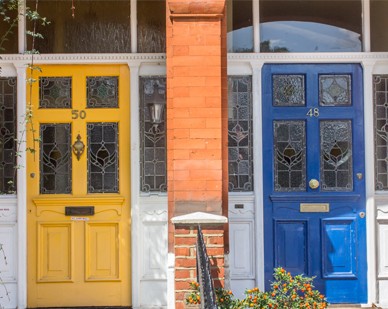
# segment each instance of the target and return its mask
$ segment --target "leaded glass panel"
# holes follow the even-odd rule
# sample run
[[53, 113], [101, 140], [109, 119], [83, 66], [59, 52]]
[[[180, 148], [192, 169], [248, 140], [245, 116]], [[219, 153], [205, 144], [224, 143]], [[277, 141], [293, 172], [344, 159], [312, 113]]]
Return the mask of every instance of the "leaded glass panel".
[[71, 170], [72, 166], [71, 145], [71, 123], [45, 123], [40, 125], [40, 136], [41, 140], [40, 145], [40, 194], [61, 194], [63, 193], [70, 194], [72, 190], [72, 175]]
[[[5, 77], [0, 79], [0, 192], [5, 193], [11, 193], [16, 191], [16, 176], [14, 167], [16, 164], [15, 147], [16, 147], [14, 139], [16, 134], [17, 118], [16, 114], [17, 94], [17, 81], [16, 77]], [[7, 182], [12, 181], [13, 185]]]
[[119, 193], [119, 141], [118, 122], [113, 122], [111, 123], [87, 123], [87, 141], [88, 145], [87, 149], [88, 157], [88, 193]]
[[388, 190], [388, 171], [387, 167], [388, 163], [388, 75], [374, 75], [374, 119], [375, 141], [375, 186], [376, 190]]
[[53, 108], [57, 109], [62, 108], [72, 108], [72, 77], [39, 77], [39, 108]]
[[253, 191], [253, 163], [252, 130], [252, 76], [228, 76], [228, 151], [229, 173], [229, 192], [248, 191]]
[[118, 103], [119, 99], [118, 94], [119, 79], [118, 76], [105, 77], [100, 76], [96, 77], [87, 77], [87, 108], [118, 108]]
[[321, 156], [321, 185], [322, 191], [349, 191], [353, 190], [353, 174], [352, 151], [352, 125], [351, 120], [328, 120], [326, 121], [320, 121]]
[[351, 105], [351, 75], [319, 75], [319, 92], [320, 100], [319, 102], [320, 106], [347, 106]]
[[145, 103], [147, 99], [151, 97], [154, 91], [154, 86], [156, 83], [159, 87], [159, 94], [165, 97], [166, 95], [166, 79], [163, 75], [158, 77], [142, 77], [140, 80], [140, 156], [141, 159], [140, 164], [141, 177], [140, 175], [141, 192], [150, 192], [154, 191], [159, 192], [167, 192], [167, 157], [166, 134], [166, 110], [164, 109], [162, 117], [162, 122], [158, 124], [151, 123], [149, 111], [147, 106]]
[[304, 75], [273, 75], [273, 106], [305, 106], [305, 79]]
[[276, 120], [274, 123], [274, 175], [274, 183], [275, 191], [281, 191], [285, 192], [296, 191], [306, 191], [306, 144], [305, 121], [298, 121]]

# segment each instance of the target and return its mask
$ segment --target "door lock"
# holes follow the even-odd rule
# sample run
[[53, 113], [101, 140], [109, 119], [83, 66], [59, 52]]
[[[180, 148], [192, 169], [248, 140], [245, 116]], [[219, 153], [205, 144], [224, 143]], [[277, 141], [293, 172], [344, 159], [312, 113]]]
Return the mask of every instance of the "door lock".
[[317, 189], [319, 186], [319, 181], [315, 179], [311, 179], [309, 183], [310, 188], [315, 189]]
[[362, 173], [357, 173], [356, 175], [359, 180], [361, 180], [363, 175]]
[[361, 218], [364, 218], [366, 214], [364, 213], [366, 212], [360, 212], [359, 215]]

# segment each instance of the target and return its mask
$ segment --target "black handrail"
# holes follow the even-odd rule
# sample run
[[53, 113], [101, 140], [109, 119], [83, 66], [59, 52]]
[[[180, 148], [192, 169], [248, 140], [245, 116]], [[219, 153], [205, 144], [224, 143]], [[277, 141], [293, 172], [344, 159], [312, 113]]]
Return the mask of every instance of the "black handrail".
[[217, 309], [217, 305], [213, 282], [211, 275], [209, 256], [208, 258], [206, 247], [203, 240], [203, 236], [200, 225], [198, 224], [197, 242], [196, 246], [197, 278], [200, 288], [200, 293], [201, 299], [200, 308], [211, 309]]

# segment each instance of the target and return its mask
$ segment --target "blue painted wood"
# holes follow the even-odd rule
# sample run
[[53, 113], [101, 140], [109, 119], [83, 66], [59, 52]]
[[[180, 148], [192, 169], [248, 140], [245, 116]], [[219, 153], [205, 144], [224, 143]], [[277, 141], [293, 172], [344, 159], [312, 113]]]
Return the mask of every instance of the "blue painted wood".
[[[367, 303], [366, 220], [359, 217], [359, 212], [365, 212], [365, 176], [360, 180], [356, 178], [357, 173], [365, 174], [363, 90], [363, 80], [362, 69], [359, 64], [267, 64], [262, 69], [263, 154], [264, 214], [265, 280], [266, 290], [270, 290], [270, 283], [273, 279], [273, 269], [278, 266], [284, 267], [294, 275], [303, 272], [307, 275], [316, 277], [314, 284], [321, 292], [326, 295], [331, 303]], [[322, 192], [320, 188], [312, 189], [307, 185], [310, 179], [320, 180], [320, 143], [319, 120], [340, 120], [352, 120], [353, 162], [353, 192]], [[279, 192], [274, 190], [274, 141], [273, 120], [304, 120], [306, 128], [306, 160], [307, 170], [306, 174], [307, 189], [302, 192]], [[275, 74], [304, 74], [306, 84], [306, 107], [273, 107], [272, 76]], [[319, 106], [319, 74], [350, 74], [352, 79], [352, 105], [339, 107]], [[330, 213], [300, 213], [300, 203], [330, 203]], [[310, 108], [319, 108], [319, 117], [310, 117], [306, 115]]]

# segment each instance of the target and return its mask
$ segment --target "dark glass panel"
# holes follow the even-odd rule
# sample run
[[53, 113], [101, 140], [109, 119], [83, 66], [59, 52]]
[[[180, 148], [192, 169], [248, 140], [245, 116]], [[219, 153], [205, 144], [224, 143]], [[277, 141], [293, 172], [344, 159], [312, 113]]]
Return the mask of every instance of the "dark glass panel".
[[347, 106], [351, 105], [351, 75], [319, 75], [319, 92], [320, 100], [319, 102], [320, 106]]
[[388, 30], [387, 32], [388, 24], [387, 14], [388, 12], [388, 1], [382, 0], [370, 0], [370, 24], [371, 46], [371, 52], [388, 52]]
[[119, 152], [118, 123], [88, 123], [87, 126], [88, 146], [87, 150], [88, 154], [88, 193], [119, 193]]
[[[15, 147], [16, 147], [14, 139], [16, 134], [15, 129], [17, 125], [16, 107], [17, 105], [17, 81], [16, 77], [5, 77], [0, 79], [0, 192], [4, 194], [11, 193], [16, 191], [16, 176], [14, 168], [16, 164]], [[11, 180], [14, 184], [8, 184]]]
[[273, 75], [273, 106], [305, 106], [305, 80], [304, 75]]
[[[74, 0], [74, 19], [72, 16], [72, 1], [62, 0], [39, 0], [39, 12], [41, 16], [45, 16], [51, 24], [44, 26], [38, 26], [36, 31], [43, 35], [44, 39], [36, 39], [34, 47], [42, 53], [129, 53], [131, 48], [130, 37], [130, 0], [114, 0], [110, 1], [96, 0]], [[31, 7], [35, 7], [35, 1], [27, 1], [27, 6]], [[27, 25], [28, 30], [32, 31], [33, 22], [28, 22]], [[31, 46], [31, 38], [28, 37], [28, 46]]]
[[161, 123], [157, 125], [151, 123], [148, 107], [145, 103], [147, 99], [151, 97], [154, 92], [154, 88], [155, 82], [159, 87], [159, 94], [165, 97], [166, 81], [166, 77], [142, 77], [140, 80], [140, 142], [140, 155], [141, 159], [140, 164], [141, 175], [140, 180], [141, 186], [140, 190], [143, 192], [150, 192], [154, 191], [159, 192], [167, 192], [167, 172], [166, 122], [166, 110], [164, 109]]
[[388, 176], [387, 172], [388, 152], [388, 81], [388, 75], [374, 75], [374, 120], [375, 142], [375, 186], [376, 190], [388, 190]]
[[[8, 34], [4, 37], [5, 39], [1, 44], [2, 49], [0, 50], [0, 54], [14, 54], [18, 53], [18, 30], [17, 21], [15, 27], [11, 27], [12, 21], [19, 16], [16, 15], [18, 11], [16, 7], [16, 9], [8, 10], [3, 3], [8, 3], [5, 1], [3, 1], [2, 4], [6, 10], [5, 15], [0, 17], [0, 40], [8, 31], [13, 32]], [[9, 16], [9, 22], [3, 20]]]
[[72, 108], [72, 77], [39, 77], [39, 108]]
[[360, 0], [337, 1], [335, 0], [331, 1], [319, 0], [314, 1], [308, 0], [281, 0], [277, 1], [269, 0], [260, 0], [260, 48], [261, 52], [360, 52], [362, 48], [361, 36], [362, 32], [362, 6]]
[[282, 191], [286, 192], [293, 191], [306, 191], [306, 151], [305, 146], [306, 142], [305, 123], [304, 121], [292, 121], [280, 120], [278, 121], [274, 121], [274, 173], [274, 183], [275, 191]]
[[232, 53], [253, 52], [253, 21], [252, 4], [252, 0], [227, 0], [227, 52]]
[[229, 192], [253, 191], [253, 152], [252, 129], [252, 80], [251, 76], [228, 76], [228, 139], [229, 183]]
[[119, 81], [119, 77], [87, 77], [87, 108], [118, 108], [119, 95], [118, 91]]
[[44, 124], [40, 124], [40, 136], [41, 140], [40, 145], [40, 194], [56, 194], [65, 193], [70, 194], [72, 189], [71, 156], [71, 124], [67, 123], [59, 123], [55, 124], [49, 123]]
[[137, 18], [138, 26], [137, 30], [138, 48], [139, 53], [166, 53], [166, 0], [141, 0], [137, 2]]
[[321, 185], [322, 191], [349, 191], [353, 190], [353, 174], [352, 151], [352, 135], [351, 120], [331, 120], [329, 121], [320, 121], [321, 156]]

